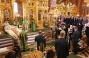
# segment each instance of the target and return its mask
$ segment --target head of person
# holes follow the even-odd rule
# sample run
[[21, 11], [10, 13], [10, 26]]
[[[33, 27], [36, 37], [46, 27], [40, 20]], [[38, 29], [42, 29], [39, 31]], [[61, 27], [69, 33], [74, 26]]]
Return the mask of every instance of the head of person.
[[72, 28], [72, 25], [70, 25], [70, 28]]
[[59, 27], [58, 23], [57, 26], [58, 27]]
[[54, 58], [55, 54], [56, 53], [52, 50], [48, 50], [47, 54], [47, 58]]
[[39, 34], [42, 34], [42, 32], [43, 31], [39, 30]]
[[87, 26], [86, 25], [86, 30], [89, 30], [89, 27]]
[[64, 25], [63, 28], [63, 30], [67, 27]]
[[5, 57], [6, 58], [15, 58], [15, 54], [12, 50], [11, 52], [8, 52]]
[[65, 36], [65, 34], [63, 30], [61, 33], [60, 31], [60, 38], [64, 38]]
[[78, 29], [76, 25], [74, 28], [75, 31]]
[[9, 18], [6, 19], [9, 20]]

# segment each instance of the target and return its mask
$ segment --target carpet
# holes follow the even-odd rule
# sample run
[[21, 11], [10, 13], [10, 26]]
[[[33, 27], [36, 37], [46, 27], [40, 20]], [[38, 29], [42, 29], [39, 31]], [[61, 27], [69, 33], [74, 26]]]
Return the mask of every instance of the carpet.
[[70, 58], [82, 58], [78, 56], [73, 54], [71, 54], [67, 57]]

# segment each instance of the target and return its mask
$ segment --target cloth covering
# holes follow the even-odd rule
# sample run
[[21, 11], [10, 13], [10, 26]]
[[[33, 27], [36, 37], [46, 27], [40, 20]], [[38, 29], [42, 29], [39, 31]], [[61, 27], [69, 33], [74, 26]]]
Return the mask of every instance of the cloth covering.
[[10, 25], [8, 25], [4, 27], [5, 32], [6, 32], [15, 39], [18, 39], [19, 34], [20, 36], [21, 29], [20, 31], [17, 27]]

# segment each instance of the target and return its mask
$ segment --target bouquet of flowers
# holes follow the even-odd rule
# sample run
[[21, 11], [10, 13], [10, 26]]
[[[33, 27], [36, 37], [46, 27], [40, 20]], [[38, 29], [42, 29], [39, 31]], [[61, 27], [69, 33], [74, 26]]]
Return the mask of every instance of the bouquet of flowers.
[[44, 54], [40, 51], [36, 50], [34, 51], [29, 53], [29, 58], [43, 58]]

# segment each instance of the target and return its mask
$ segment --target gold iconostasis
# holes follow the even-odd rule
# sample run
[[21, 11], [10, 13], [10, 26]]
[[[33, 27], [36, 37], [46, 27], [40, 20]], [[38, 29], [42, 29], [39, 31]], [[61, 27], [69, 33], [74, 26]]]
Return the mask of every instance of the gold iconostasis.
[[[54, 17], [57, 17], [61, 15], [66, 16], [79, 16], [79, 12], [78, 7], [74, 4], [73, 4], [69, 2], [66, 6], [64, 3], [56, 4], [54, 5], [56, 6], [52, 5], [55, 7], [51, 8], [51, 6], [50, 8], [49, 1], [51, 5], [52, 0], [51, 2], [48, 0], [0, 0], [0, 33], [3, 33], [3, 24], [6, 19], [9, 19], [11, 24], [13, 23], [13, 21], [17, 18], [15, 17], [20, 17], [24, 18], [24, 17], [29, 21], [29, 25], [31, 21], [33, 18], [36, 22], [37, 29], [38, 28], [44, 28], [44, 23], [47, 23], [49, 27], [50, 25], [51, 27], [51, 23], [53, 23], [49, 20], [54, 19]], [[55, 2], [54, 0], [53, 2]]]

